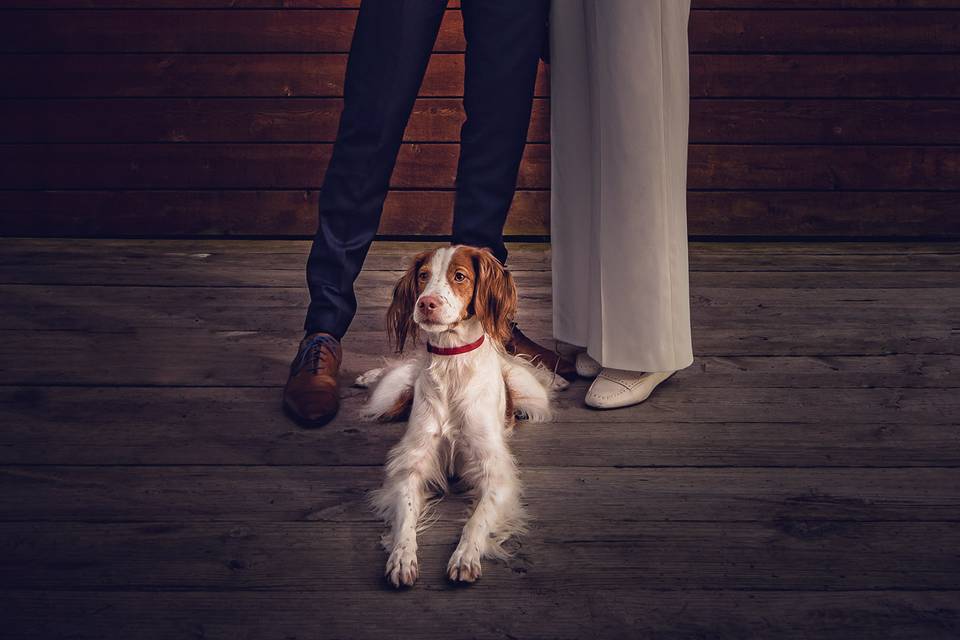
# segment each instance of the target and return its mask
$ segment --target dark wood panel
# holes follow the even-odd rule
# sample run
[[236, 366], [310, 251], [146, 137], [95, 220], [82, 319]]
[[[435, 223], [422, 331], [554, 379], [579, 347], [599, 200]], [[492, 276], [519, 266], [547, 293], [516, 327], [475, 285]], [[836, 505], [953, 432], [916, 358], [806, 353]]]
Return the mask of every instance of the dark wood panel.
[[[339, 98], [299, 99], [271, 98], [223, 99], [67, 99], [57, 100], [13, 99], [0, 102], [0, 142], [333, 142], [343, 101]], [[960, 144], [960, 100], [762, 100], [696, 99], [691, 102], [690, 137], [691, 143], [916, 144]], [[416, 102], [405, 136], [407, 141], [457, 142], [464, 117], [461, 99], [421, 98]], [[536, 99], [527, 141], [549, 142], [549, 101]]]
[[[727, 4], [723, 10], [693, 10], [690, 17], [689, 32], [691, 52], [711, 51], [718, 52], [875, 52], [882, 53], [905, 52], [932, 52], [943, 53], [960, 51], [960, 32], [955, 28], [960, 20], [959, 11], [915, 11], [781, 10], [771, 11], [768, 5], [762, 11], [730, 10]], [[820, 3], [820, 9], [830, 3]]]
[[[346, 54], [117, 54], [106, 56], [95, 54], [45, 54], [25, 55], [7, 54], [0, 62], [0, 97], [135, 96], [299, 96], [342, 97]], [[422, 96], [461, 96], [463, 92], [463, 54], [437, 54], [431, 58], [421, 90]], [[536, 95], [547, 95], [546, 73], [541, 65]]]
[[[0, 352], [7, 364], [0, 372], [0, 383], [7, 385], [279, 385], [285, 380], [302, 326], [303, 313], [289, 311], [268, 330], [161, 329], [145, 328], [132, 332], [98, 334], [66, 330], [4, 331]], [[822, 392], [815, 389], [801, 392], [791, 389], [748, 389], [735, 395], [724, 389], [702, 388], [678, 396], [666, 391], [670, 386], [659, 392], [658, 402], [638, 410], [599, 414], [583, 407], [576, 391], [560, 396], [558, 405], [567, 420], [636, 422], [641, 421], [769, 421], [789, 416], [791, 421], [822, 420], [822, 404], [831, 403], [831, 420], [855, 423], [906, 422], [953, 423], [960, 408], [960, 399], [915, 389], [908, 397], [890, 389], [865, 389]], [[908, 336], [906, 323], [869, 326], [848, 323], [834, 327], [830, 315], [819, 314], [816, 323], [797, 327], [781, 324], [766, 330], [732, 320], [714, 328], [694, 319], [693, 337], [698, 357], [745, 358], [765, 356], [827, 358], [822, 374], [832, 374], [829, 355], [836, 353], [885, 357], [894, 354], [917, 355], [960, 355], [960, 341], [947, 320], [917, 324]], [[363, 309], [344, 344], [355, 356], [344, 365], [343, 381], [346, 385], [390, 351], [383, 326], [384, 308]], [[522, 316], [524, 330], [535, 338], [550, 340], [549, 318]], [[302, 279], [305, 256], [298, 256], [296, 272]], [[194, 354], [216, 351], [200, 362]], [[151, 367], [143, 366], [144, 353], [149, 353]], [[359, 396], [349, 406], [360, 408]]]
[[[3, 97], [238, 96], [266, 96], [336, 97], [341, 95], [346, 54], [118, 54], [107, 57], [95, 54], [55, 54], [9, 55], [0, 67], [0, 93]], [[960, 97], [960, 84], [944, 81], [960, 74], [960, 55], [881, 55], [859, 54], [821, 55], [755, 55], [701, 54], [691, 56], [691, 96], [696, 97], [896, 97], [905, 98]], [[462, 96], [462, 54], [439, 54], [432, 57], [420, 95], [427, 96]], [[536, 95], [547, 95], [546, 77], [542, 67]]]
[[[139, 0], [0, 0], [0, 9], [12, 8], [19, 9], [54, 8], [78, 9], [87, 8], [113, 8], [134, 9], [157, 8], [183, 8], [187, 9], [206, 8], [234, 9], [249, 8], [278, 9], [282, 8], [341, 9], [354, 9], [359, 7], [361, 0]], [[693, 11], [704, 9], [889, 9], [960, 9], [956, 0], [693, 0], [692, 5]], [[459, 0], [450, 0], [447, 7], [454, 8], [459, 7]]]
[[[266, 11], [237, 9], [226, 12], [217, 10], [23, 11], [13, 13], [0, 23], [0, 52], [348, 52], [357, 12], [353, 10], [316, 11], [289, 9]], [[692, 52], [921, 52], [954, 53], [960, 51], [960, 32], [953, 27], [960, 19], [959, 11], [796, 11], [702, 10], [693, 12], [690, 21], [690, 44]], [[460, 11], [447, 12], [434, 49], [438, 51], [463, 52], [465, 45]]]
[[[158, 145], [54, 145], [34, 146], [0, 145], [0, 182], [9, 188], [242, 188], [317, 188], [323, 175], [333, 146], [328, 144], [240, 145], [190, 145], [162, 144]], [[407, 145], [401, 149], [391, 183], [395, 188], [453, 188], [460, 145], [448, 144]], [[519, 188], [540, 188], [549, 185], [549, 148], [545, 145], [527, 145], [518, 182]]]
[[[404, 424], [373, 425], [346, 414], [323, 430], [297, 430], [277, 409], [276, 389], [254, 389], [240, 395], [225, 389], [198, 388], [170, 389], [44, 387], [36, 388], [1, 387], [0, 415], [6, 426], [0, 434], [0, 465], [360, 465], [385, 460], [390, 446], [400, 438]], [[960, 426], [927, 423], [763, 422], [708, 423], [641, 421], [633, 423], [592, 423], [589, 429], [568, 429], [552, 424], [521, 424], [510, 446], [524, 466], [563, 466], [693, 467], [702, 466], [829, 467], [889, 467], [960, 466]], [[697, 372], [680, 371], [674, 383], [684, 388], [717, 386], [734, 395], [744, 388], [760, 384], [807, 388], [823, 384], [823, 362], [813, 358], [745, 358], [735, 367], [717, 358], [701, 358]], [[836, 369], [830, 378], [833, 387], [897, 383], [905, 387], [943, 384], [942, 393], [951, 393], [945, 372], [960, 365], [960, 358], [940, 356], [883, 358], [832, 357]], [[367, 363], [354, 353], [347, 353], [349, 367], [360, 369]]]
[[720, 236], [728, 235], [737, 236], [919, 236], [960, 237], [960, 194], [939, 192], [817, 192], [777, 191], [773, 192], [713, 191], [688, 191], [688, 232], [695, 235]]
[[[941, 8], [946, 9], [960, 8], [956, 0], [761, 0], [693, 0], [692, 5], [694, 9], [752, 8], [763, 9], [819, 9], [830, 8], [855, 10], [890, 9], [912, 10]], [[193, 0], [158, 0], [162, 2], [190, 2]], [[110, 2], [114, 0], [69, 0], [74, 1]], [[302, 2], [324, 2], [329, 0], [296, 0]], [[200, 0], [222, 2], [227, 0]], [[131, 0], [115, 0], [126, 2]], [[339, 0], [328, 1], [335, 2]]]
[[[479, 589], [518, 593], [553, 591], [559, 583], [581, 594], [634, 589], [640, 575], [645, 587], [657, 589], [760, 589], [775, 583], [778, 590], [935, 589], [958, 590], [960, 581], [954, 550], [960, 542], [960, 532], [954, 524], [939, 522], [808, 522], [798, 519], [770, 523], [678, 522], [640, 522], [610, 517], [608, 510], [602, 520], [535, 521], [532, 531], [523, 538], [522, 551], [505, 562], [486, 561]], [[316, 502], [301, 507], [316, 521], [295, 523], [182, 523], [102, 524], [29, 523], [0, 526], [0, 547], [6, 551], [0, 569], [0, 582], [4, 589], [70, 588], [160, 590], [243, 590], [348, 592], [384, 590], [383, 567], [386, 557], [379, 543], [383, 525], [372, 522], [332, 523], [325, 517], [337, 508], [320, 511]], [[443, 570], [455, 544], [465, 499], [441, 505], [442, 520], [419, 536], [420, 590], [449, 589]], [[600, 478], [585, 477], [581, 487], [551, 495], [553, 502], [572, 494], [612, 490]], [[296, 474], [282, 480], [301, 487], [305, 484]], [[736, 502], [718, 499], [711, 512]], [[534, 515], [545, 505], [533, 501]], [[169, 499], [183, 501], [187, 497], [173, 494]], [[623, 497], [605, 498], [620, 503]]]
[[[226, 239], [76, 239], [12, 238], [0, 240], [0, 282], [7, 284], [46, 284], [156, 286], [156, 270], [163, 270], [165, 286], [246, 287], [284, 287], [303, 288], [303, 266], [310, 247], [309, 240], [259, 240], [255, 242]], [[832, 288], [876, 288], [877, 278], [906, 277], [917, 286], [943, 286], [944, 278], [960, 270], [960, 248], [957, 243], [879, 242], [693, 242], [689, 246], [689, 264], [693, 279], [737, 273], [746, 287], [779, 282], [784, 273], [799, 288], [821, 288], [826, 277]], [[376, 241], [364, 264], [364, 273], [397, 272], [397, 267], [415, 253], [439, 246], [439, 241]], [[511, 268], [532, 273], [551, 271], [551, 251], [548, 243], [509, 242]], [[739, 278], [727, 278], [727, 286], [735, 286]], [[258, 269], [248, 269], [251, 260], [257, 260]]]
[[718, 99], [701, 98], [690, 101], [690, 142], [695, 143], [713, 143], [848, 144], [893, 144], [932, 145], [960, 143], [960, 101], [911, 99], [890, 100], [796, 99]]
[[[343, 99], [255, 99], [142, 99], [6, 100], [0, 103], [0, 142], [334, 142]], [[458, 142], [464, 116], [461, 99], [424, 98], [417, 100], [405, 134], [406, 141]], [[544, 142], [549, 140], [549, 102], [545, 99], [536, 99], [527, 141]], [[957, 135], [960, 141], [960, 124]]]
[[[0, 191], [0, 230], [3, 235], [171, 235], [312, 235], [316, 229], [319, 193], [312, 191], [68, 191], [44, 192]], [[388, 195], [379, 231], [383, 235], [445, 235], [450, 233], [454, 200], [453, 192], [421, 191], [393, 191]], [[507, 235], [545, 235], [549, 233], [549, 193], [541, 191], [517, 191], [504, 231]]]
[[[258, 235], [311, 236], [315, 230], [318, 207], [317, 191], [0, 191], [0, 234], [8, 236], [29, 236]], [[960, 237], [960, 194], [952, 192], [897, 192], [693, 191], [688, 193], [688, 231], [693, 235], [728, 236], [925, 236]], [[388, 197], [379, 233], [387, 235], [425, 234], [442, 235], [449, 234], [454, 195], [450, 192], [415, 192], [393, 191]], [[518, 191], [504, 231], [509, 235], [549, 235], [549, 193], [540, 191]]]
[[[0, 24], [0, 51], [51, 52], [348, 52], [357, 16], [357, 10], [312, 11], [286, 8], [270, 10], [218, 10], [20, 11], [9, 14]], [[447, 11], [434, 49], [438, 51], [465, 51], [461, 11]]]
[[[328, 162], [331, 144], [258, 144], [201, 145], [155, 144], [151, 145], [0, 145], [0, 182], [10, 189], [69, 189], [74, 188], [163, 189], [289, 189], [316, 188]], [[960, 189], [960, 147], [844, 146], [694, 145], [690, 147], [688, 184], [691, 189], [753, 189], [884, 190], [895, 184], [900, 189], [951, 191]], [[396, 188], [453, 188], [460, 146], [453, 144], [406, 144], [401, 149], [391, 184]], [[539, 144], [527, 145], [517, 184], [522, 189], [549, 188], [549, 146]]]
[[[205, 287], [199, 280], [194, 286], [182, 288], [167, 286], [152, 290], [114, 285], [81, 287], [70, 285], [0, 285], [0, 292], [13, 308], [0, 321], [0, 330], [15, 331], [35, 330], [130, 333], [143, 329], [203, 329], [213, 331], [258, 331], [266, 327], [278, 330], [298, 325], [308, 301], [303, 287]], [[777, 320], [809, 335], [841, 303], [846, 303], [846, 317], [833, 317], [831, 327], [838, 330], [861, 329], [889, 332], [906, 324], [918, 329], [946, 329], [942, 314], [960, 314], [960, 285], [941, 276], [939, 286], [934, 286], [932, 277], [905, 302], [901, 298], [905, 280], [894, 280], [889, 287], [873, 286], [862, 299], [852, 299], [850, 287], [830, 287], [828, 278], [821, 279], [822, 288], [793, 287], [789, 277], [770, 278], [768, 287], [755, 280], [751, 291], [721, 285], [695, 284], [691, 289], [691, 306], [696, 325], [721, 330], [733, 327], [750, 328]], [[354, 287], [367, 302], [357, 319], [356, 328], [379, 328], [391, 298], [393, 286], [402, 273], [398, 270], [365, 275]], [[524, 321], [545, 324], [549, 320], [550, 280], [547, 273], [516, 271], [523, 299], [542, 305], [538, 314], [523, 312]], [[897, 319], [890, 319], [890, 312], [896, 310]]]
[[[526, 501], [537, 524], [565, 537], [613, 535], [618, 524], [626, 536], [630, 523], [654, 523], [661, 526], [670, 521], [697, 521], [715, 524], [737, 522], [777, 523], [782, 520], [910, 521], [955, 521], [960, 498], [954, 490], [960, 468], [855, 469], [851, 468], [791, 469], [789, 473], [777, 468], [685, 468], [539, 467], [521, 465]], [[366, 501], [366, 494], [381, 485], [383, 474], [379, 460], [367, 465], [326, 467], [298, 466], [206, 467], [202, 466], [0, 467], [0, 531], [15, 529], [17, 523], [40, 520], [56, 523], [77, 522], [79, 513], [87, 521], [118, 523], [196, 523], [244, 521], [248, 523], [370, 523], [362, 531], [381, 529], [381, 523]], [[635, 510], [618, 518], [610, 518], [610, 504], [597, 498], [620, 501], [628, 497]], [[357, 538], [357, 545], [377, 550], [379, 535]], [[181, 509], [171, 509], [171, 503], [180, 500]], [[9, 573], [0, 580], [9, 587]], [[950, 527], [960, 538], [960, 527]]]
[[765, 55], [745, 56], [719, 55], [691, 55], [691, 97], [897, 97], [902, 98], [953, 97], [960, 94], [960, 84], [944, 81], [960, 74], [960, 56], [948, 55], [927, 56], [919, 55]]
[[[519, 638], [622, 638], [626, 630], [642, 629], [659, 640], [689, 640], [692, 634], [704, 638], [777, 638], [781, 640], [848, 640], [852, 638], [897, 638], [903, 640], [953, 640], [960, 634], [958, 601], [960, 592], [952, 591], [656, 591], [627, 580], [617, 591], [604, 591], [600, 597], [586, 597], [581, 590], [538, 592], [522, 589], [527, 596], [519, 607], [517, 593], [496, 589], [473, 590], [468, 599], [458, 588], [416, 589], [401, 593], [261, 592], [191, 592], [69, 591], [65, 590], [0, 592], [0, 597], [8, 604], [4, 627], [20, 640], [101, 640], [105, 639], [170, 640], [189, 637], [182, 621], [189, 620], [210, 640], [311, 638], [321, 628], [327, 637], [380, 640], [402, 620], [405, 638], [463, 637], [492, 639], [502, 628]], [[430, 611], [430, 615], [410, 615], [410, 611]], [[497, 620], [497, 630], [491, 629], [490, 620]]]

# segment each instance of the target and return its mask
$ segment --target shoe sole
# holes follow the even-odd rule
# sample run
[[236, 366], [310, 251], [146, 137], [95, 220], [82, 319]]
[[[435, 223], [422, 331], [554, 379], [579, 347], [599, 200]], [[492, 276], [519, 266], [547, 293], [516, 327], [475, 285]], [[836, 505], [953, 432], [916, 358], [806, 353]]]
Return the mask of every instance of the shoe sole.
[[303, 417], [298, 414], [284, 401], [281, 405], [286, 416], [302, 427], [307, 428], [318, 428], [324, 426], [333, 420], [338, 413], [339, 408], [331, 414], [312, 420]]
[[595, 406], [584, 400], [585, 406], [595, 410], [605, 411], [625, 408], [645, 402], [652, 394], [655, 390], [665, 383], [671, 380], [676, 371], [675, 371], [655, 385], [647, 394], [638, 400], [632, 401], [626, 404], [613, 406]]

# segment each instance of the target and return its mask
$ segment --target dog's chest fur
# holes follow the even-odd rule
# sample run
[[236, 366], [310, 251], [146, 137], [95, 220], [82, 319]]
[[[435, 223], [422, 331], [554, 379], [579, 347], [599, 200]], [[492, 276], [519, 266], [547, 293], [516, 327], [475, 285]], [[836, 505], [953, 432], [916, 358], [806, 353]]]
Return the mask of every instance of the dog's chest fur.
[[455, 356], [433, 356], [428, 360], [417, 381], [413, 410], [417, 411], [419, 402], [427, 403], [431, 411], [440, 418], [440, 435], [455, 441], [465, 427], [475, 429], [493, 428], [495, 426], [478, 423], [477, 417], [486, 413], [492, 407], [497, 407], [497, 415], [502, 415], [505, 407], [505, 385], [499, 361], [499, 354], [491, 347], [485, 344], [473, 352]]

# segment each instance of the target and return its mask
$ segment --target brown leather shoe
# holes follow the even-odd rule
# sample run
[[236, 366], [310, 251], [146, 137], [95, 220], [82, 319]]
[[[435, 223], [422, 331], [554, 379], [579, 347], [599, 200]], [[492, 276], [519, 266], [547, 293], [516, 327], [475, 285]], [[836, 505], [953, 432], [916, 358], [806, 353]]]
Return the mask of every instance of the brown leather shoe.
[[529, 357], [534, 364], [540, 364], [570, 382], [577, 380], [577, 374], [575, 364], [554, 351], [541, 346], [524, 335], [514, 323], [511, 340], [505, 346], [507, 352], [513, 355], [521, 355]]
[[306, 336], [300, 344], [297, 355], [291, 364], [289, 376], [283, 392], [283, 405], [288, 414], [303, 426], [312, 427], [322, 426], [331, 420], [337, 413], [340, 399], [339, 394], [338, 374], [342, 356], [342, 351], [339, 341], [328, 333], [314, 333]]

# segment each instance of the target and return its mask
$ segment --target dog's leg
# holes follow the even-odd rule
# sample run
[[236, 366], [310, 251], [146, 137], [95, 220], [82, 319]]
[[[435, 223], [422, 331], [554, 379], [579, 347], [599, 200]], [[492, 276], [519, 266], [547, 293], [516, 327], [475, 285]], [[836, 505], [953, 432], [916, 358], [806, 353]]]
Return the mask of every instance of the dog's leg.
[[473, 582], [481, 576], [481, 559], [486, 556], [503, 557], [507, 555], [499, 545], [512, 535], [524, 529], [525, 518], [520, 499], [520, 485], [517, 467], [504, 441], [502, 424], [497, 423], [479, 430], [473, 430], [469, 437], [469, 448], [464, 476], [473, 486], [477, 494], [474, 510], [463, 528], [459, 544], [448, 562], [448, 576], [451, 581]]
[[374, 420], [385, 421], [406, 417], [412, 403], [414, 382], [416, 377], [422, 366], [422, 361], [414, 359], [397, 363], [380, 370], [373, 370], [358, 378], [357, 384], [360, 384], [360, 378], [367, 376], [377, 379], [369, 400], [362, 410], [363, 417]]
[[526, 419], [532, 422], [544, 422], [551, 419], [551, 380], [556, 379], [563, 380], [544, 369], [535, 367], [514, 356], [502, 356], [501, 368], [507, 385], [510, 390], [515, 410]]
[[386, 521], [391, 529], [385, 545], [389, 553], [384, 575], [396, 587], [412, 585], [418, 577], [417, 546], [417, 532], [428, 496], [428, 487], [432, 484], [442, 484], [444, 477], [439, 455], [440, 423], [433, 415], [422, 415], [428, 411], [420, 411], [413, 415], [407, 431], [400, 443], [391, 451], [386, 470], [386, 477], [383, 487], [374, 493], [372, 501], [376, 510]]
[[360, 388], [369, 388], [373, 386], [381, 379], [387, 367], [381, 367], [368, 370], [356, 378], [353, 386]]

